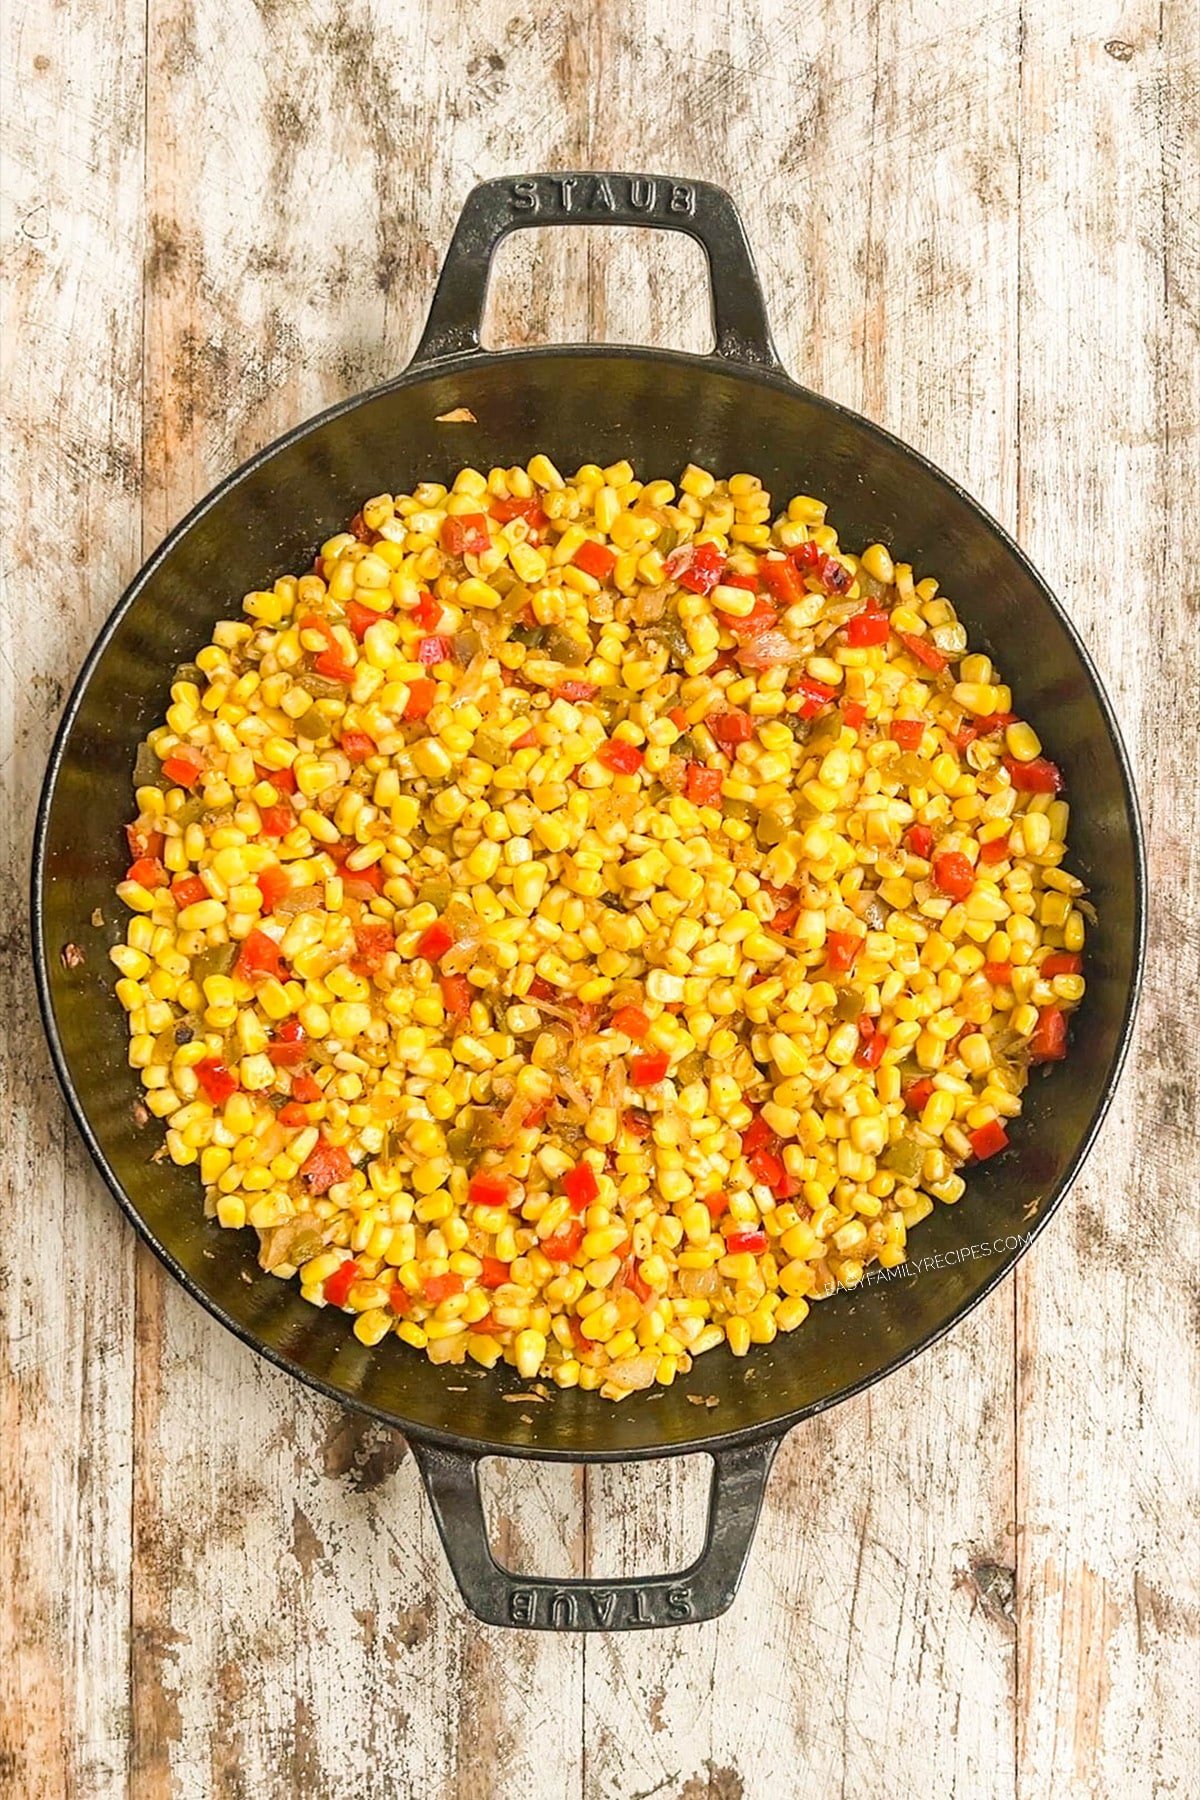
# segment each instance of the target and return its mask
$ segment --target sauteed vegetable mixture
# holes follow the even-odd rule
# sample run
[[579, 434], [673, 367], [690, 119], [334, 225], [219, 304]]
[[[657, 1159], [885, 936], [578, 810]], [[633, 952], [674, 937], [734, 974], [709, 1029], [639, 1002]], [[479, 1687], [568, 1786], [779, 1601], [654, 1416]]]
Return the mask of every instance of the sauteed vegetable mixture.
[[366, 1346], [393, 1333], [437, 1362], [497, 1363], [616, 1399], [674, 1377], [722, 1341], [738, 1356], [802, 1324], [811, 1302], [905, 1259], [908, 1232], [939, 1203], [958, 1202], [973, 1164], [1004, 1152], [1031, 1066], [1067, 1055], [1069, 1015], [1083, 997], [1084, 887], [1063, 866], [1069, 812], [1060, 777], [988, 656], [971, 653], [952, 604], [880, 545], [847, 555], [816, 498], [797, 496], [780, 513], [752, 474], [638, 481], [628, 462], [563, 475], [541, 455], [520, 466], [373, 498], [305, 573], [255, 593], [175, 677], [167, 716], [139, 751], [128, 876], [116, 890], [133, 915], [113, 958], [148, 1110], [166, 1124], [165, 1154], [197, 1170], [219, 1224], [257, 1230], [262, 1268], [298, 1280], [308, 1301], [345, 1310]]

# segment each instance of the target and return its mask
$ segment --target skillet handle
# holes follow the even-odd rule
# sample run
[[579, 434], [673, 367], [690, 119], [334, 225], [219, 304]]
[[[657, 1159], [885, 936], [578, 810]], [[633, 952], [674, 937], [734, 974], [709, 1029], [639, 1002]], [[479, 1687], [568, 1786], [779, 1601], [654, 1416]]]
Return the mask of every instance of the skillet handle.
[[514, 1574], [497, 1563], [489, 1546], [479, 1485], [479, 1454], [409, 1438], [454, 1577], [472, 1614], [490, 1625], [564, 1631], [617, 1631], [699, 1623], [717, 1617], [731, 1605], [747, 1559], [779, 1437], [769, 1437], [749, 1445], [711, 1451], [714, 1466], [705, 1543], [695, 1563], [677, 1575], [607, 1579], [573, 1578], [559, 1580]]
[[772, 369], [781, 368], [771, 337], [762, 291], [740, 215], [727, 191], [711, 183], [629, 173], [575, 172], [492, 179], [476, 186], [468, 195], [446, 255], [425, 328], [410, 367], [477, 350], [491, 262], [502, 239], [514, 230], [531, 226], [604, 224], [637, 226], [684, 232], [702, 245], [709, 265], [717, 355], [735, 362]]

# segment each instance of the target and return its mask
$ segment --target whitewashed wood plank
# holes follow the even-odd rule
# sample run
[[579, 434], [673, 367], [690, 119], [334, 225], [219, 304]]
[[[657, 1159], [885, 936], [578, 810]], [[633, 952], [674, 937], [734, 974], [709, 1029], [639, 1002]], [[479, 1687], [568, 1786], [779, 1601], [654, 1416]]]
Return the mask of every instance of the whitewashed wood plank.
[[4, 553], [0, 561], [0, 907], [5, 921], [0, 966], [0, 1115], [6, 1122], [0, 1184], [3, 1331], [0, 1337], [0, 1519], [5, 1577], [0, 1605], [0, 1788], [29, 1797], [113, 1793], [123, 1786], [128, 1747], [132, 1257], [129, 1236], [86, 1163], [52, 1077], [34, 1002], [26, 921], [29, 833], [50, 738], [83, 651], [138, 562], [141, 319], [138, 250], [140, 240], [144, 22], [141, 10], [120, 0], [105, 16], [98, 9], [64, 20], [43, 5], [16, 3], [3, 14], [3, 234], [5, 277], [3, 348]]
[[1200, 1660], [1198, 1358], [1197, 1049], [1180, 1009], [1182, 967], [1194, 966], [1198, 933], [1196, 740], [1194, 698], [1179, 681], [1194, 635], [1195, 571], [1200, 542], [1200, 339], [1197, 328], [1200, 258], [1195, 205], [1200, 46], [1193, 7], [1128, 5], [1110, 36], [1087, 6], [1062, 4], [1051, 17], [1027, 16], [1022, 102], [1021, 533], [1066, 600], [1114, 695], [1141, 778], [1151, 875], [1150, 953], [1136, 1057], [1083, 1181], [1020, 1278], [1018, 1339], [1020, 1727], [1021, 1791], [1030, 1795], [1171, 1794], [1192, 1789], [1200, 1756], [1193, 1699]]

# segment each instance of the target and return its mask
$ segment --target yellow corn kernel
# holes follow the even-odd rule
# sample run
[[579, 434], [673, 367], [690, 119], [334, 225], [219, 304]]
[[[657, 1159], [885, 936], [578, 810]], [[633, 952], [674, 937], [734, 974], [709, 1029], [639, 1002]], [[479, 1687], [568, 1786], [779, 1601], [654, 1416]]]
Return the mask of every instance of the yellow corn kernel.
[[1006, 727], [1005, 740], [1007, 751], [1019, 762], [1031, 762], [1042, 754], [1042, 745], [1040, 739], [1029, 724], [1019, 721]]

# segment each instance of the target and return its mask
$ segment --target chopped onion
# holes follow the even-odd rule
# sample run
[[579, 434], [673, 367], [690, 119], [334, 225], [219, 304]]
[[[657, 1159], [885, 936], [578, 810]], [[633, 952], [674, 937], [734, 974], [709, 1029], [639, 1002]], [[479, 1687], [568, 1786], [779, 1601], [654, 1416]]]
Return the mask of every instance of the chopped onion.
[[789, 666], [804, 660], [808, 653], [782, 631], [768, 630], [739, 644], [735, 654], [739, 664], [744, 667], [763, 670], [778, 666]]
[[722, 1281], [717, 1268], [713, 1266], [705, 1269], [687, 1269], [680, 1272], [679, 1281], [682, 1292], [689, 1297], [707, 1297], [716, 1294]]
[[638, 1390], [650, 1387], [654, 1382], [659, 1359], [657, 1353], [645, 1353], [620, 1359], [611, 1364], [605, 1372], [607, 1380], [627, 1390]]
[[283, 915], [291, 915], [320, 909], [323, 904], [323, 888], [317, 885], [310, 885], [292, 890], [278, 902], [276, 910]]

